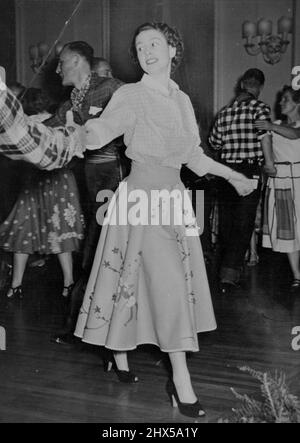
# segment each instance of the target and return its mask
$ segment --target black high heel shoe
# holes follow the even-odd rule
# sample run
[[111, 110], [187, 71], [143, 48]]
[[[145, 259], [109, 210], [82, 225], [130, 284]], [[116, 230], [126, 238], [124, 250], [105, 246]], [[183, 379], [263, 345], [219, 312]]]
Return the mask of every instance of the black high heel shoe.
[[117, 375], [120, 382], [130, 384], [136, 383], [138, 382], [138, 378], [135, 374], [130, 371], [120, 370], [118, 369], [113, 357], [110, 358], [104, 361], [104, 372], [109, 372], [113, 369], [116, 374]]
[[13, 299], [17, 297], [20, 299], [24, 298], [23, 297], [23, 290], [22, 285], [20, 285], [14, 288], [12, 287], [10, 287], [6, 295], [8, 299]]
[[172, 406], [174, 407], [178, 407], [180, 413], [186, 416], [195, 418], [198, 417], [204, 417], [206, 414], [198, 400], [194, 403], [184, 403], [180, 401], [174, 382], [170, 379], [169, 378], [167, 382], [166, 389], [167, 393], [171, 401]]
[[300, 280], [298, 279], [294, 279], [291, 284], [290, 287], [291, 292], [296, 292], [300, 290]]
[[63, 289], [63, 290], [62, 294], [63, 298], [68, 299], [70, 298], [74, 287], [74, 283], [73, 283], [68, 286], [64, 286]]

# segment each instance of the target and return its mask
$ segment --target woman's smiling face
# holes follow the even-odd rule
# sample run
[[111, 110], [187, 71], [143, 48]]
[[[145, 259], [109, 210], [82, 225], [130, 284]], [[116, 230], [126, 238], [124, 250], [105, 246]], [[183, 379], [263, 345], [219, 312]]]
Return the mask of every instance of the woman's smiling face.
[[280, 103], [281, 107], [281, 110], [282, 114], [287, 115], [289, 115], [293, 113], [297, 110], [299, 113], [299, 104], [294, 102], [293, 99], [292, 94], [288, 91], [287, 91], [283, 93]]
[[176, 49], [168, 45], [166, 38], [160, 31], [153, 29], [149, 29], [141, 32], [136, 38], [136, 49], [139, 62], [143, 71], [150, 75], [158, 75], [166, 72], [170, 73], [171, 63], [172, 59], [176, 54]]

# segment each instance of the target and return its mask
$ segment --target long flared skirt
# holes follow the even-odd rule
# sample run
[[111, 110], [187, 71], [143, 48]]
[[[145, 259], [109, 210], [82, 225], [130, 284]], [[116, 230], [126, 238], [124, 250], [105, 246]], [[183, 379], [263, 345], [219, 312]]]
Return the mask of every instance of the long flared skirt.
[[64, 169], [47, 172], [32, 169], [30, 174], [10, 214], [0, 227], [0, 248], [8, 252], [31, 254], [37, 253], [42, 254], [56, 254], [75, 251], [79, 251], [84, 235], [84, 219], [79, 200], [79, 194], [74, 175], [70, 170]]
[[[110, 204], [108, 212], [109, 224], [103, 226], [92, 270], [78, 319], [75, 334], [87, 343], [104, 346], [112, 350], [121, 351], [131, 350], [142, 344], [153, 344], [159, 346], [161, 350], [166, 352], [185, 351], [198, 351], [197, 333], [214, 330], [216, 325], [201, 245], [198, 235], [190, 235], [185, 222], [179, 225], [170, 216], [171, 222], [155, 224], [144, 215], [144, 222], [136, 226], [132, 215], [141, 216], [142, 206], [132, 203], [138, 195], [140, 200], [148, 198], [148, 215], [160, 205], [153, 206], [153, 190], [172, 192], [183, 195], [185, 189], [180, 179], [179, 170], [166, 167], [151, 166], [133, 163], [131, 175], [121, 183], [115, 197]], [[124, 224], [124, 210], [119, 208], [127, 201], [127, 213], [131, 222]], [[174, 209], [171, 204], [169, 209], [164, 208], [165, 213]], [[182, 206], [179, 211], [184, 212]]]

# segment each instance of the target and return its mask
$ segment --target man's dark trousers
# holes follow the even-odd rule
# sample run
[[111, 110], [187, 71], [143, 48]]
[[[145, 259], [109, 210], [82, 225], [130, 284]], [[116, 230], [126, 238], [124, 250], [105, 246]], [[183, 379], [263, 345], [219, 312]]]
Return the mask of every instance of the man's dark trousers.
[[[257, 189], [249, 195], [245, 197], [239, 196], [235, 189], [225, 180], [220, 181], [219, 199], [220, 217], [219, 224], [221, 259], [221, 265], [220, 276], [221, 282], [227, 282], [238, 283], [240, 279], [246, 252], [249, 247], [250, 242], [255, 225], [256, 212], [259, 201], [261, 189], [261, 183], [259, 179]], [[228, 166], [237, 171], [244, 174], [249, 178], [260, 177], [261, 173], [258, 163], [249, 163], [246, 161], [242, 163], [229, 163]]]

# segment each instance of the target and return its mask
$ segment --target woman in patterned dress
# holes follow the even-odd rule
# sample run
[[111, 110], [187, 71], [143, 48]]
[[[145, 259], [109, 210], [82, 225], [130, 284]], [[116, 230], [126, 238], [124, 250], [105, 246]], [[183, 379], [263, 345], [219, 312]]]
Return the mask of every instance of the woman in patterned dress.
[[[79, 195], [75, 179], [72, 171], [66, 169], [57, 170], [50, 172], [41, 171], [24, 163], [24, 173], [25, 181], [21, 192], [10, 214], [0, 227], [0, 246], [3, 250], [13, 253], [13, 270], [11, 286], [6, 294], [8, 298], [16, 296], [23, 298], [22, 280], [29, 256], [36, 253], [43, 255], [53, 254], [57, 255], [63, 272], [64, 286], [62, 293], [63, 297], [68, 297], [72, 289], [73, 281], [73, 267], [72, 252], [79, 250], [83, 238], [84, 222], [79, 200]], [[48, 102], [46, 97], [40, 89], [30, 88], [26, 93], [23, 104], [24, 110], [31, 120], [42, 122], [50, 117], [47, 111]]]
[[[198, 129], [190, 100], [170, 78], [171, 69], [177, 66], [182, 56], [183, 44], [178, 32], [165, 24], [149, 23], [138, 28], [133, 38], [133, 54], [146, 74], [140, 82], [123, 86], [114, 95], [100, 118], [86, 122], [87, 149], [99, 148], [123, 133], [127, 149], [126, 154], [132, 161], [131, 174], [121, 184], [109, 207], [105, 223], [102, 230], [92, 270], [75, 332], [83, 341], [113, 350], [114, 359], [112, 364], [121, 382], [135, 383], [138, 379], [129, 369], [126, 352], [144, 343], [154, 344], [169, 355], [172, 368], [172, 375], [167, 384], [167, 392], [183, 414], [194, 417], [203, 416], [204, 412], [193, 389], [186, 361], [186, 351], [198, 352], [197, 333], [215, 329], [216, 325], [198, 231], [190, 219], [178, 224], [173, 217], [165, 224], [157, 222], [157, 215], [169, 216], [178, 202], [175, 198], [170, 207], [158, 214], [159, 202], [153, 206], [151, 200], [154, 190], [172, 193], [180, 199], [185, 190], [180, 178], [180, 165], [185, 164], [200, 176], [209, 172], [227, 178], [242, 196], [252, 192], [252, 184], [243, 176], [205, 156], [201, 148]], [[133, 203], [138, 195], [145, 199], [146, 206], [141, 205], [138, 210]], [[128, 204], [129, 223], [124, 222], [124, 212], [121, 206]], [[175, 216], [184, 213], [184, 207], [180, 204]], [[134, 215], [140, 212], [143, 214], [137, 224]], [[151, 216], [148, 221], [147, 212], [149, 202]]]

